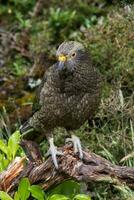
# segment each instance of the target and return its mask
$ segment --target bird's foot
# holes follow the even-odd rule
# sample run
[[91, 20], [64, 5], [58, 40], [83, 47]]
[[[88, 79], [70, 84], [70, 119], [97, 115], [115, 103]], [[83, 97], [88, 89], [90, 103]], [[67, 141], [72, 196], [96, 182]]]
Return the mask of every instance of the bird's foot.
[[74, 151], [75, 155], [77, 153], [79, 153], [79, 158], [82, 159], [83, 158], [83, 154], [81, 144], [79, 137], [78, 137], [74, 135], [73, 134], [71, 138], [67, 138], [66, 141], [67, 142], [72, 142], [73, 143]]
[[65, 155], [60, 151], [58, 151], [56, 146], [54, 145], [53, 138], [50, 138], [49, 141], [50, 147], [47, 153], [46, 152], [46, 156], [47, 156], [51, 155], [55, 168], [58, 169], [58, 164], [56, 156], [59, 155]]

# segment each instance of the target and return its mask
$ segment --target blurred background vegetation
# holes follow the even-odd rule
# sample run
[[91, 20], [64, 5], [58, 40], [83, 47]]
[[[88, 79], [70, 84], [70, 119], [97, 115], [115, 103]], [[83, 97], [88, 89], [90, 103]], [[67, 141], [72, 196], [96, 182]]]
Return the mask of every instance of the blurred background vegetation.
[[[55, 51], [59, 44], [65, 40], [74, 40], [82, 42], [89, 50], [92, 56], [93, 63], [101, 74], [103, 78], [103, 85], [102, 98], [100, 106], [93, 121], [89, 123], [85, 123], [77, 133], [81, 139], [84, 148], [87, 148], [101, 155], [115, 164], [118, 164], [123, 157], [127, 156], [121, 164], [129, 166], [134, 166], [134, 159], [133, 155], [134, 147], [134, 11], [133, 0], [124, 1], [114, 0], [53, 0], [47, 1], [37, 0], [1, 0], [0, 3], [0, 137], [2, 141], [6, 142], [14, 130], [15, 130], [30, 116], [32, 104], [36, 88], [40, 83], [42, 77], [48, 67], [55, 62]], [[117, 188], [113, 186], [105, 184], [90, 184], [84, 189], [80, 186], [81, 192], [89, 194], [93, 200], [114, 199], [134, 199], [133, 192], [124, 186]], [[67, 134], [65, 130], [57, 129], [55, 132], [55, 138], [57, 145], [63, 145], [64, 141], [62, 136]], [[3, 170], [15, 156], [8, 152], [7, 161], [3, 164]], [[0, 160], [2, 164], [3, 157], [7, 152], [3, 152], [1, 148]], [[43, 150], [47, 150], [47, 145], [44, 141], [41, 146]], [[60, 189], [58, 194], [64, 194]], [[21, 154], [19, 149], [18, 154]]]

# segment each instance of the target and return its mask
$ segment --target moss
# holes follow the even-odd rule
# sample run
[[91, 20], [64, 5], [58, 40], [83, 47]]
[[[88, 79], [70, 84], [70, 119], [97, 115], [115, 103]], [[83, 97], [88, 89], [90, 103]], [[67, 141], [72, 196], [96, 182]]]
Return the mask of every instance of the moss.
[[114, 88], [117, 83], [120, 84], [122, 90], [123, 90], [123, 95], [128, 96], [132, 93], [134, 86], [133, 78], [134, 70], [134, 35], [132, 29], [133, 26], [134, 28], [134, 10], [133, 8], [131, 12], [127, 17], [124, 13], [124, 9], [119, 12], [115, 12], [108, 14], [107, 19], [101, 24], [97, 24], [96, 26], [92, 26], [89, 30], [86, 30], [85, 37], [85, 42], [90, 45], [88, 45], [91, 51], [92, 56], [96, 64], [101, 72], [103, 73], [107, 83], [110, 83]]

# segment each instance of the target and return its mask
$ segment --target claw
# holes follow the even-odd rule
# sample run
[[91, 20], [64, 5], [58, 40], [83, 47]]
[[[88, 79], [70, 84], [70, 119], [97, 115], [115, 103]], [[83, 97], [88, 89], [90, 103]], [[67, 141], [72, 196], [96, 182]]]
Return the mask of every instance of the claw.
[[52, 157], [52, 159], [56, 169], [58, 169], [58, 164], [56, 156], [59, 155], [65, 155], [60, 151], [58, 151], [56, 146], [54, 145], [53, 138], [50, 138], [49, 141], [50, 147], [47, 153], [46, 152], [46, 156], [47, 156], [51, 155]]
[[82, 159], [83, 158], [83, 154], [80, 140], [77, 136], [73, 135], [72, 134], [72, 138], [68, 138], [67, 137], [66, 142], [72, 142], [73, 143], [74, 151], [75, 155], [77, 153], [79, 153], [79, 158]]

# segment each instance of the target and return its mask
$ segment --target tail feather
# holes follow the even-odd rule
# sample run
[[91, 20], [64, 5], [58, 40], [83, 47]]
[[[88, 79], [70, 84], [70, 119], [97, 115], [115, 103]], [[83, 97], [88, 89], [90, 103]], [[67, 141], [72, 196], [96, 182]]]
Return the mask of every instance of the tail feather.
[[32, 140], [36, 142], [40, 142], [44, 139], [44, 135], [39, 133], [38, 131], [37, 131], [30, 125], [29, 120], [27, 121], [22, 125], [21, 125], [19, 129], [21, 134], [22, 134], [22, 138], [28, 140]]
[[31, 125], [30, 127], [29, 121], [27, 121], [22, 125], [21, 125], [19, 129], [21, 134], [24, 135], [28, 134], [28, 133], [33, 131], [33, 127]]

